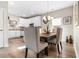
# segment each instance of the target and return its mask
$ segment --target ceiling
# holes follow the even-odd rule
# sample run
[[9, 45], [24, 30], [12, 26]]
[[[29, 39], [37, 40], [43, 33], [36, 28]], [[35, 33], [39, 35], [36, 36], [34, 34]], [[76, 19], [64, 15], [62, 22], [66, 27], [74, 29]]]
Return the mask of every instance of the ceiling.
[[28, 17], [35, 15], [43, 14], [44, 13], [57, 10], [67, 7], [73, 5], [73, 1], [9, 1], [8, 4], [8, 11], [9, 15], [19, 16]]

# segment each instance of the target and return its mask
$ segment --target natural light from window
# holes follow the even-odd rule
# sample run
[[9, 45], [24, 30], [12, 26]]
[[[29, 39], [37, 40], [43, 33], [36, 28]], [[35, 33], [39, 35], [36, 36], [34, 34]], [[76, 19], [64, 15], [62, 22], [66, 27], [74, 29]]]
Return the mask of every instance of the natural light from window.
[[25, 44], [24, 46], [21, 46], [17, 48], [17, 49], [21, 50], [26, 48]]
[[56, 18], [54, 19], [53, 17], [52, 22], [52, 26], [60, 26], [61, 24], [61, 18]]

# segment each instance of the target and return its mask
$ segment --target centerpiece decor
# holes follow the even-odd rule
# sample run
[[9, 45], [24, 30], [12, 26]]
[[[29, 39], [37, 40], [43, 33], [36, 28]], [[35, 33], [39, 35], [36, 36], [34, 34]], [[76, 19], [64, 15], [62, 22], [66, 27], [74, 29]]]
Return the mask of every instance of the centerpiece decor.
[[44, 30], [48, 35], [50, 33], [49, 29], [49, 25], [48, 22], [50, 21], [51, 17], [49, 16], [44, 16], [43, 19], [43, 23], [46, 24], [46, 30]]

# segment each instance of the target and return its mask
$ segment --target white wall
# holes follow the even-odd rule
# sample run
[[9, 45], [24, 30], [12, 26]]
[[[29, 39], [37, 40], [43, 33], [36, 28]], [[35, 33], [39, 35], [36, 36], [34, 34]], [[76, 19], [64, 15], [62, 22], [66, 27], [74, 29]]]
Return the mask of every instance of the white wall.
[[3, 8], [4, 8], [4, 47], [8, 47], [8, 20], [7, 22], [8, 18], [8, 2], [6, 1], [0, 1], [0, 7]]
[[[74, 45], [76, 56], [78, 59], [79, 57], [79, 2], [74, 2], [73, 7], [73, 32], [74, 36], [73, 34], [74, 38]], [[78, 21], [77, 22], [77, 20], [78, 20]]]
[[18, 23], [13, 27], [12, 28], [8, 22], [8, 29], [18, 29], [17, 25], [18, 25], [19, 19], [19, 17], [13, 16], [12, 15], [8, 17], [11, 19], [8, 19], [12, 21], [13, 20], [17, 22]]
[[34, 23], [35, 28], [36, 27], [41, 26], [41, 18], [42, 17], [38, 16], [36, 17], [35, 17], [27, 19], [19, 18], [19, 25], [17, 26], [25, 27], [29, 27], [29, 24]]
[[49, 14], [51, 16], [55, 18], [61, 18], [62, 20], [62, 24], [63, 32], [62, 41], [66, 41], [66, 36], [71, 35], [73, 35], [73, 29], [72, 31], [73, 27], [72, 24], [68, 25], [63, 25], [63, 17], [69, 16], [73, 16], [73, 7], [71, 6], [60, 10], [55, 11]]
[[75, 27], [74, 28], [74, 46], [76, 54], [76, 58], [77, 56], [79, 59], [79, 26]]

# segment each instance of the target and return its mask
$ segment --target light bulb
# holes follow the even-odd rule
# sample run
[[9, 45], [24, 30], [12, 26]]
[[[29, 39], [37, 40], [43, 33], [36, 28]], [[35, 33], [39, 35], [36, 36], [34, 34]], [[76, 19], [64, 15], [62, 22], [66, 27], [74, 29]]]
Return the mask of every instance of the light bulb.
[[44, 15], [43, 19], [46, 20], [46, 17]]
[[48, 16], [48, 20], [52, 19], [50, 18], [52, 17]]

